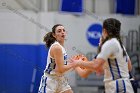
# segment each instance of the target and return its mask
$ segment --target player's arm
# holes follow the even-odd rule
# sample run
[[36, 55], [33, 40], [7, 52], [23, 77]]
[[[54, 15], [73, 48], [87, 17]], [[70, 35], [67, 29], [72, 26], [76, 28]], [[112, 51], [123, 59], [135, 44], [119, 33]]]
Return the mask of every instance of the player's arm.
[[88, 69], [81, 69], [80, 67], [76, 67], [75, 70], [79, 76], [83, 78], [87, 78], [93, 71]]
[[57, 66], [56, 67], [56, 68], [59, 73], [63, 73], [68, 70], [72, 68], [72, 65], [64, 65], [64, 60], [63, 56], [62, 49], [60, 46], [56, 45], [55, 44], [52, 48], [52, 54], [55, 60]]
[[102, 69], [103, 63], [104, 65], [105, 60], [101, 58], [98, 58], [91, 61], [83, 62], [82, 61], [76, 62], [74, 63], [77, 63], [77, 66], [82, 67], [88, 69], [93, 72], [94, 71], [100, 71], [98, 70]]
[[97, 72], [98, 71], [99, 71], [103, 68], [103, 64], [106, 62], [110, 55], [111, 55], [119, 49], [116, 47], [117, 45], [109, 41], [110, 42], [106, 42], [102, 47], [101, 51], [98, 55], [96, 59], [94, 59], [91, 61], [83, 62], [80, 60], [77, 61], [76, 59], [74, 63], [76, 63], [78, 66], [83, 67], [89, 69], [91, 69]]
[[128, 59], [128, 69], [131, 73], [132, 68], [132, 64], [130, 59]]
[[[98, 70], [102, 69], [103, 63], [104, 65], [105, 60], [101, 58], [97, 58], [99, 59], [95, 59], [91, 61], [87, 61], [85, 62], [79, 59], [80, 60], [76, 60], [72, 59], [70, 61], [73, 65], [74, 63], [74, 66], [78, 67], [79, 65], [79, 67], [88, 69], [92, 71], [92, 72], [95, 71], [100, 71]], [[79, 72], [80, 72], [80, 71], [79, 70]]]
[[79, 66], [84, 67], [88, 69], [98, 70], [102, 68], [103, 65], [106, 61], [108, 57], [109, 59], [109, 57], [113, 52], [115, 48], [113, 45], [114, 45], [113, 43], [111, 47], [110, 44], [112, 43], [108, 42], [106, 43], [102, 46], [102, 47], [101, 51], [96, 58], [97, 59], [93, 59], [92, 61], [85, 62], [81, 62], [77, 63]]

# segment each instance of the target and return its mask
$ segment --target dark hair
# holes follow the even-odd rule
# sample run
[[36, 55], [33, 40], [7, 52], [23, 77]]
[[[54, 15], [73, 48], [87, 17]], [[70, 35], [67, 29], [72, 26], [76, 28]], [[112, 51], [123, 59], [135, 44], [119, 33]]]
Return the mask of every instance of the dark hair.
[[105, 20], [104, 20], [103, 24], [103, 28], [106, 29], [106, 30], [108, 34], [108, 36], [103, 40], [101, 45], [98, 47], [98, 54], [101, 50], [101, 48], [104, 43], [108, 40], [112, 38], [117, 38], [117, 40], [118, 40], [120, 44], [122, 49], [123, 49], [123, 56], [127, 55], [126, 54], [126, 51], [124, 50], [122, 41], [121, 40], [120, 34], [121, 24], [119, 20], [113, 18], [109, 18]]
[[53, 34], [55, 34], [56, 28], [59, 26], [64, 26], [60, 24], [57, 24], [52, 27], [52, 32], [48, 32], [44, 37], [43, 41], [45, 42], [47, 47], [49, 48], [56, 40], [54, 36], [53, 38]]

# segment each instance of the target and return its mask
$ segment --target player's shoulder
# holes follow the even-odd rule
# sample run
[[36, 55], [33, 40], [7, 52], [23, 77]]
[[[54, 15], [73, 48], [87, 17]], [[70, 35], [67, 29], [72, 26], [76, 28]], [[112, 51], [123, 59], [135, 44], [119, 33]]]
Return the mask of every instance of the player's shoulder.
[[55, 49], [61, 49], [61, 46], [59, 44], [55, 44], [50, 48]]
[[58, 50], [62, 50], [61, 46], [58, 44], [54, 44], [51, 48], [51, 50], [58, 51]]
[[115, 38], [112, 38], [108, 40], [104, 43], [111, 45], [109, 44], [117, 44], [118, 42], [119, 41]]
[[108, 47], [109, 47], [109, 48], [118, 46], [118, 42], [116, 38], [114, 38], [107, 40], [103, 45], [103, 47], [106, 47], [104, 48]]

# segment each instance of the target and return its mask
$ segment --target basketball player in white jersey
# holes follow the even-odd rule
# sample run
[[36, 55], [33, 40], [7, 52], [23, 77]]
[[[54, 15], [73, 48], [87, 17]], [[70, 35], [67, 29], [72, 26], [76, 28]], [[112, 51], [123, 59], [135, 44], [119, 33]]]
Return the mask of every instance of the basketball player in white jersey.
[[100, 45], [98, 53], [97, 58], [90, 62], [91, 61], [83, 62], [81, 59], [79, 60], [72, 59], [69, 61], [73, 63], [73, 65], [86, 68], [89, 69], [93, 69], [91, 70], [99, 73], [103, 67], [104, 73], [104, 77], [105, 89], [105, 93], [134, 93], [132, 86], [129, 79], [129, 70], [130, 72], [132, 68], [130, 59], [129, 58], [120, 38], [120, 34], [121, 24], [119, 20], [112, 18], [107, 18], [103, 23], [103, 30], [102, 32], [103, 40]]
[[46, 46], [49, 48], [47, 60], [47, 65], [44, 71], [44, 74], [41, 79], [40, 86], [38, 92], [39, 93], [73, 93], [72, 89], [71, 88], [68, 83], [66, 76], [65, 78], [65, 73], [72, 68], [74, 67], [72, 65], [67, 63], [67, 56], [66, 52], [64, 48], [64, 43], [66, 34], [64, 26], [60, 24], [56, 24], [52, 29], [52, 32], [47, 33], [44, 38], [44, 42], [46, 42]]

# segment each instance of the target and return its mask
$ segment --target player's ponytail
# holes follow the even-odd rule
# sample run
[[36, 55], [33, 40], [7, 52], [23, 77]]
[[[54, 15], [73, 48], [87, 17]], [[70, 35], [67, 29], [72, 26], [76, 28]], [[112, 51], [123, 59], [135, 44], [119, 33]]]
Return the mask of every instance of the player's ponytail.
[[48, 47], [48, 48], [54, 43], [56, 39], [54, 38], [52, 34], [54, 32], [49, 32], [44, 36], [44, 40], [43, 40], [45, 43], [46, 47]]
[[118, 40], [120, 44], [122, 49], [123, 49], [123, 56], [126, 56], [126, 51], [124, 49], [123, 44], [120, 37], [118, 37], [117, 40]]

